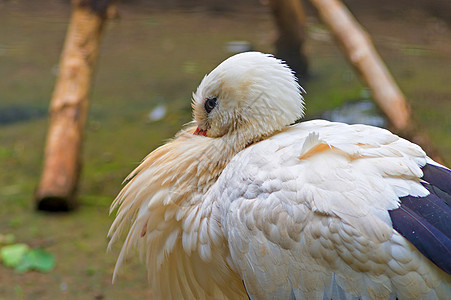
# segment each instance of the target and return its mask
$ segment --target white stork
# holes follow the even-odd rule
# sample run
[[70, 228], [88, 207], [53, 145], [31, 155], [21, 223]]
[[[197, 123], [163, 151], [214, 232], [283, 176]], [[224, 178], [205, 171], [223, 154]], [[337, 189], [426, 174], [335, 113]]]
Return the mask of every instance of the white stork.
[[116, 266], [115, 274], [131, 248], [138, 248], [147, 266], [151, 286], [156, 297], [162, 299], [393, 299], [451, 299], [451, 171], [428, 158], [420, 147], [383, 129], [362, 125], [350, 125], [317, 120], [294, 124], [303, 114], [302, 90], [291, 71], [281, 60], [255, 51], [231, 56], [204, 78], [193, 96], [193, 122], [172, 140], [149, 154], [127, 178], [128, 182], [112, 205], [112, 210], [118, 208], [117, 216], [109, 232], [112, 244], [125, 230], [129, 230]]

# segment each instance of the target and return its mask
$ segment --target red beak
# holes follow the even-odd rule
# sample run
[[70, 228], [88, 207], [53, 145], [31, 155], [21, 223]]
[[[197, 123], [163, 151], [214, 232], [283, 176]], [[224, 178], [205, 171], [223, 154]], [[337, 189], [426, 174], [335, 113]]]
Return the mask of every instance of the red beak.
[[207, 132], [207, 130], [203, 130], [198, 127], [197, 128], [193, 134], [196, 135], [206, 136]]

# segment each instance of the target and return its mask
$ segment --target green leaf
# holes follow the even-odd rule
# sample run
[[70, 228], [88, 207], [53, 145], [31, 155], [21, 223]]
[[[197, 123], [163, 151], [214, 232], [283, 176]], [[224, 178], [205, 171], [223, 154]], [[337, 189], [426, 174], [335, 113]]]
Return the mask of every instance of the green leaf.
[[55, 259], [53, 255], [45, 250], [40, 248], [36, 248], [38, 249], [33, 249], [26, 253], [21, 264], [17, 266], [16, 270], [19, 272], [25, 272], [32, 269], [45, 272], [50, 270], [54, 267], [55, 263]]
[[11, 245], [5, 246], [0, 249], [0, 255], [4, 263], [7, 267], [15, 267], [19, 265], [24, 257], [27, 253], [29, 250], [29, 246], [25, 244], [15, 244]]
[[[28, 271], [31, 270], [31, 266], [28, 261], [27, 261], [24, 259], [22, 259], [20, 263], [15, 268], [15, 270], [19, 273], [23, 273]], [[25, 259], [25, 256], [24, 257]]]

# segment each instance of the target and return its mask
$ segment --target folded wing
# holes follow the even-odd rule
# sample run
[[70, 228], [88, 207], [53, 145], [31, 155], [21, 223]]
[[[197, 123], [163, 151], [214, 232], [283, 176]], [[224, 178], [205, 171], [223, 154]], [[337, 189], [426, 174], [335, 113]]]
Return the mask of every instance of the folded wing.
[[427, 158], [419, 147], [382, 129], [360, 125], [349, 125], [319, 121], [310, 121], [292, 127], [286, 131], [252, 146], [238, 154], [225, 169], [209, 196], [219, 199], [223, 231], [229, 243], [232, 265], [241, 276], [250, 297], [257, 299], [340, 299], [350, 297], [389, 298], [408, 299], [426, 297], [446, 299], [451, 291], [451, 278], [446, 272], [450, 266], [445, 257], [449, 250], [449, 208], [432, 189], [446, 193], [447, 180], [429, 180]]

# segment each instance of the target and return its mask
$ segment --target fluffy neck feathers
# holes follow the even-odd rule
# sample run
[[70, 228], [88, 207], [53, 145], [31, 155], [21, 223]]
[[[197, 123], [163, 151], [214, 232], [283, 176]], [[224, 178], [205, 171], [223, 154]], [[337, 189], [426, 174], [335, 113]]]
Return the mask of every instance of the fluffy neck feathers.
[[[209, 188], [214, 184], [224, 168], [234, 155], [245, 147], [244, 138], [234, 137], [234, 142], [228, 137], [216, 139], [193, 135], [194, 127], [180, 132], [175, 139], [157, 149], [148, 155], [139, 167], [130, 174], [129, 181], [113, 203], [112, 210], [120, 206], [115, 220], [110, 230], [110, 246], [132, 222], [131, 227], [119, 256], [115, 271], [115, 275], [129, 251], [137, 246], [146, 262], [152, 286], [161, 293], [162, 298], [176, 298], [181, 295], [189, 295], [189, 291], [200, 290], [207, 291], [209, 297], [218, 296], [218, 290], [232, 299], [245, 295], [245, 290], [230, 290], [242, 286], [239, 277], [228, 267], [224, 268], [224, 257], [228, 255], [226, 243], [219, 226], [211, 217], [213, 203], [206, 203], [204, 197]], [[226, 272], [219, 274], [211, 272], [208, 280], [204, 278], [206, 272], [217, 269], [219, 264]], [[171, 290], [161, 288], [167, 285], [166, 278], [172, 278]], [[191, 283], [181, 280], [184, 276], [198, 278]], [[204, 232], [202, 239], [207, 240], [202, 249], [198, 249], [202, 233]]]

